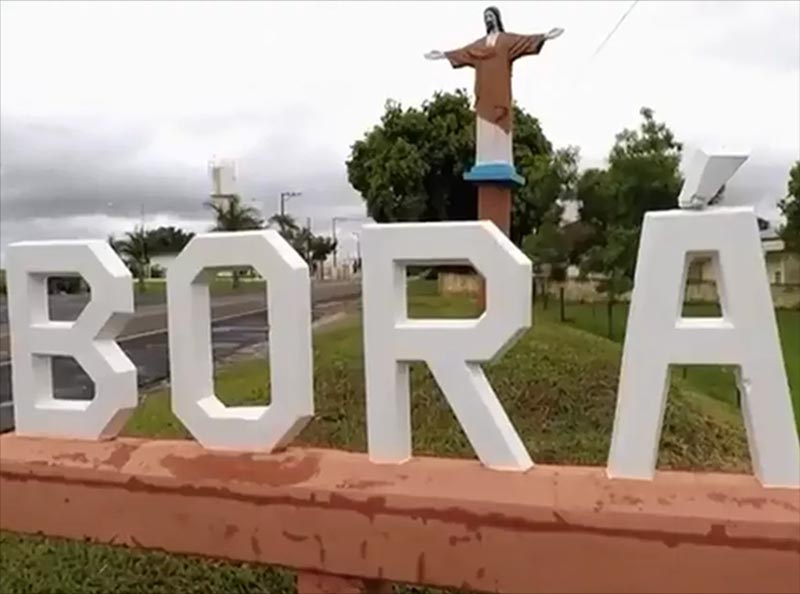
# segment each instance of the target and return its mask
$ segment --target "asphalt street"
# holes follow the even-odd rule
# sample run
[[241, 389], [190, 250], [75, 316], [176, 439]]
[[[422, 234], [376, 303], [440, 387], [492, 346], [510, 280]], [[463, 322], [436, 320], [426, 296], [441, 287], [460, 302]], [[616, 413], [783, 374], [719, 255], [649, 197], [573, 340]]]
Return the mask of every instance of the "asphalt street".
[[[145, 388], [167, 379], [169, 362], [166, 308], [161, 294], [137, 303], [136, 312], [118, 339], [120, 346], [137, 368], [139, 386]], [[259, 292], [212, 298], [212, 341], [215, 361], [223, 359], [240, 350], [266, 341], [268, 329], [264, 295]], [[57, 398], [72, 399], [91, 399], [93, 395], [93, 383], [72, 358], [54, 357], [52, 366], [54, 391]], [[4, 300], [0, 304], [0, 431], [10, 428], [12, 412], [8, 402], [12, 399], [11, 374], [8, 347], [8, 333], [6, 304]], [[312, 286], [313, 310], [312, 318], [317, 319], [321, 304], [354, 299], [360, 295], [360, 285], [355, 283], [327, 281], [316, 283]], [[88, 297], [75, 295], [60, 295], [51, 298], [51, 319], [74, 320], [86, 303]]]

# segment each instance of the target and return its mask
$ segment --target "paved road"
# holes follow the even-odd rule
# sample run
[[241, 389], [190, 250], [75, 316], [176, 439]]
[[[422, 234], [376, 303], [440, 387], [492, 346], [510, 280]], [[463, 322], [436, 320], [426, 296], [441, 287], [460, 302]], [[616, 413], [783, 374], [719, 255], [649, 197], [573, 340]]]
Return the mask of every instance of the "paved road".
[[[75, 318], [89, 300], [89, 293], [73, 295], [53, 295], [49, 297], [50, 317], [55, 320], [70, 320]], [[143, 307], [155, 305], [161, 305], [165, 304], [166, 294], [162, 291], [152, 291], [143, 293], [135, 293], [135, 300], [137, 313]], [[7, 312], [6, 295], [0, 295], [0, 334], [7, 331], [5, 327], [8, 321]], [[256, 294], [248, 291], [228, 296], [236, 297], [251, 296]]]
[[[239, 350], [266, 341], [267, 325], [264, 295], [259, 293], [225, 296], [212, 299], [212, 338], [215, 361], [224, 358]], [[166, 325], [167, 321], [164, 303], [137, 304], [135, 316], [121, 334], [120, 345], [137, 367], [139, 387], [146, 387], [164, 380], [168, 375], [169, 366]], [[70, 399], [91, 399], [93, 395], [93, 384], [74, 360], [67, 358], [53, 358], [53, 380], [56, 397]], [[347, 282], [320, 282], [313, 285], [314, 320], [319, 316], [320, 304], [356, 298], [360, 293], [360, 285]], [[6, 347], [0, 354], [0, 431], [10, 428], [11, 408], [6, 404], [11, 398], [10, 365], [6, 343], [0, 347]], [[53, 319], [74, 319], [87, 300], [80, 296], [60, 296], [52, 301], [51, 312]], [[7, 333], [3, 301], [0, 322], [0, 333]]]

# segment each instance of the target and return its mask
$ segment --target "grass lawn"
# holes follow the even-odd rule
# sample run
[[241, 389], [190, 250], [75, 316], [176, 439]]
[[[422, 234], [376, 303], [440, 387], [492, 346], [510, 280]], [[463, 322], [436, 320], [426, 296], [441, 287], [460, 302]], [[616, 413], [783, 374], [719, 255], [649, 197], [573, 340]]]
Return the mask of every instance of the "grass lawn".
[[[783, 310], [776, 310], [776, 315], [786, 371], [791, 392], [796, 425], [800, 431], [800, 310]], [[698, 391], [736, 407], [737, 392], [732, 367], [698, 365], [700, 366], [680, 367], [672, 372], [686, 379], [691, 386]], [[588, 304], [566, 303], [565, 310], [568, 324], [603, 337], [608, 336], [608, 320], [606, 303]], [[612, 316], [613, 340], [623, 343], [628, 314], [628, 303], [615, 304]], [[683, 314], [689, 317], [712, 317], [721, 315], [718, 304], [687, 304]], [[552, 321], [559, 320], [559, 300], [551, 298], [548, 309], [544, 311], [538, 303], [536, 315]]]
[[[491, 383], [536, 462], [604, 465], [610, 440], [621, 348], [618, 344], [539, 315], [536, 325], [509, 352], [486, 368]], [[280, 569], [209, 561], [195, 558], [1, 533], [0, 538], [0, 592], [5, 594], [50, 591], [89, 592], [293, 592], [292, 575]], [[314, 339], [316, 416], [296, 441], [310, 445], [366, 451], [366, 436], [361, 320], [355, 316], [328, 327]], [[674, 377], [666, 416], [659, 457], [660, 468], [706, 469], [749, 472], [747, 447], [739, 414], [727, 405], [696, 391], [696, 385]], [[474, 458], [473, 452], [426, 367], [416, 364], [412, 370], [412, 419], [414, 452], [420, 454]], [[261, 403], [268, 401], [268, 370], [265, 361], [246, 361], [218, 370], [216, 384], [219, 395], [228, 404]], [[124, 429], [127, 435], [163, 437], [187, 437], [186, 431], [170, 412], [167, 390], [150, 394]], [[413, 316], [464, 317], [475, 313], [475, 305], [465, 298], [437, 298], [432, 283], [418, 283], [411, 295], [410, 312]]]

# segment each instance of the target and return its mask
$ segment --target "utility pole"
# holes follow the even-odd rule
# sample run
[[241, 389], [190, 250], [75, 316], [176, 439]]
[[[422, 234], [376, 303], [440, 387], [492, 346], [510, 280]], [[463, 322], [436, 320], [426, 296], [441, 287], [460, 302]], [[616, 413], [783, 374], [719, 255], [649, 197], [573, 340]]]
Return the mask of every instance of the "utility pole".
[[311, 261], [311, 252], [312, 236], [313, 238], [311, 227], [311, 217], [307, 217], [306, 224], [307, 231], [306, 240], [306, 249], [309, 261]]
[[290, 198], [302, 195], [302, 192], [290, 191], [280, 192], [280, 214], [282, 218], [285, 214], [285, 204], [286, 200], [290, 199]]
[[332, 256], [334, 276], [336, 272], [337, 262], [337, 256], [338, 246], [336, 242], [336, 225], [337, 217], [332, 217], [332, 238], [334, 243]]

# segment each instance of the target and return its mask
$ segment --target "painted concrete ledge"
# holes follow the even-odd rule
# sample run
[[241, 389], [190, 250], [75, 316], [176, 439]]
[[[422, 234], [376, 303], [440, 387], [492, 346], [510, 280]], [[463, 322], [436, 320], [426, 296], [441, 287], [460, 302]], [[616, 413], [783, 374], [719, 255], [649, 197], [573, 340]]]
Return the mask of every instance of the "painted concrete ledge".
[[300, 570], [300, 590], [324, 591], [349, 577], [395, 581], [503, 592], [679, 592], [797, 592], [800, 588], [800, 490], [764, 489], [750, 476], [662, 472], [651, 482], [608, 480], [601, 468], [539, 466], [523, 475], [485, 470], [477, 462], [424, 458], [399, 466], [371, 465], [363, 454], [299, 448], [272, 455], [206, 452], [196, 442], [119, 439], [102, 443], [23, 438], [10, 434], [0, 437], [0, 529], [48, 535], [287, 566]]

